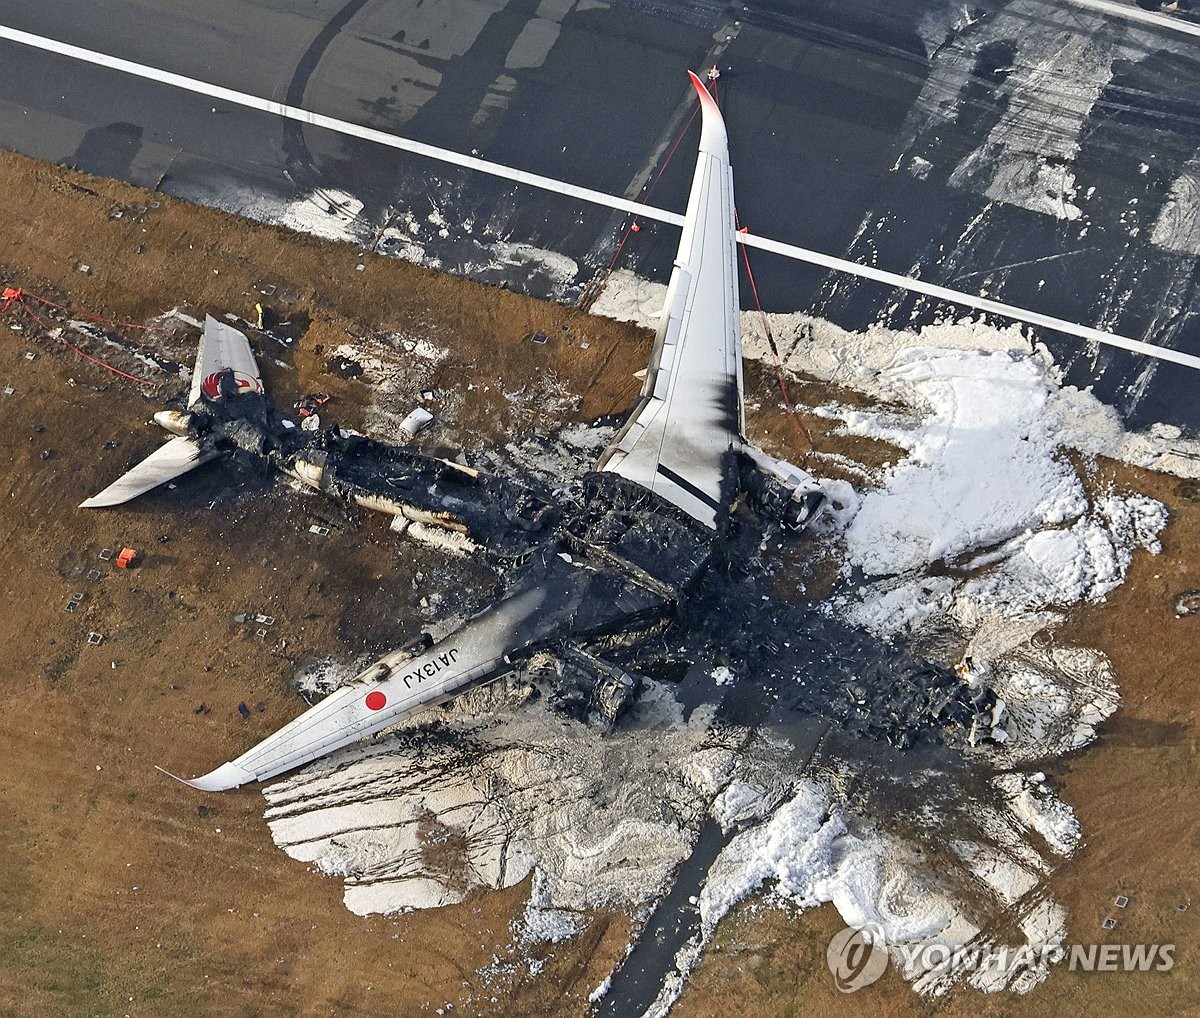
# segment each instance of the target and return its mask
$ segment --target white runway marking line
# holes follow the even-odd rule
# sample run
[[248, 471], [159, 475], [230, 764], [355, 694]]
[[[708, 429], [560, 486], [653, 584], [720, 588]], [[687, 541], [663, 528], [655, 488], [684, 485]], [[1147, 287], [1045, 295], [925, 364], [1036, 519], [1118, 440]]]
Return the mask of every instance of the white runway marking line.
[[742, 234], [738, 236], [746, 245], [875, 281], [1000, 316], [1074, 335], [1083, 339], [1112, 346], [1200, 370], [1200, 357], [1164, 347], [1125, 337], [986, 298], [964, 293], [918, 279], [888, 272], [750, 234]]
[[1193, 36], [1200, 38], [1200, 25], [1174, 17], [1169, 13], [1159, 13], [1147, 11], [1139, 7], [1131, 0], [1127, 3], [1117, 2], [1110, 0], [1067, 0], [1071, 5], [1084, 8], [1149, 25], [1165, 30]]
[[639, 216], [678, 226], [684, 224], [682, 215], [489, 161], [439, 148], [366, 127], [232, 89], [0, 25], [0, 41], [10, 41], [234, 104], [444, 162]]
[[[17, 43], [270, 114], [552, 192], [674, 226], [683, 225], [683, 215], [478, 158], [468, 156], [278, 102], [34, 34], [0, 25], [0, 40]], [[1200, 356], [1195, 356], [1002, 303], [751, 234], [738, 233], [738, 242], [786, 257], [982, 311], [1200, 370]], [[1096, 7], [1121, 6], [1097, 0], [1071, 0], [1077, 4]]]

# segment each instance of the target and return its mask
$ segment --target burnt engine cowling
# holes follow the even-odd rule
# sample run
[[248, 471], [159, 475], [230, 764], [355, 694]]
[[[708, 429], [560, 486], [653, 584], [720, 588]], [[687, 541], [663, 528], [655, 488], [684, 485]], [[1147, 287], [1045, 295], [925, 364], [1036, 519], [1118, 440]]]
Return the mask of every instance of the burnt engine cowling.
[[802, 469], [752, 448], [745, 448], [739, 457], [740, 481], [750, 507], [764, 517], [775, 520], [788, 529], [801, 530], [815, 518], [826, 502], [826, 496], [816, 479]]

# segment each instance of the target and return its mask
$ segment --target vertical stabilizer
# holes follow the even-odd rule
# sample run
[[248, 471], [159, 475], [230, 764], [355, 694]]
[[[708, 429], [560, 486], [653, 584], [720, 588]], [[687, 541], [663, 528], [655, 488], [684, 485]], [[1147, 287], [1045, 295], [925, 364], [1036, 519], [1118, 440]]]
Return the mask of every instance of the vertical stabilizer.
[[263, 393], [264, 389], [259, 369], [246, 336], [242, 333], [210, 316], [206, 316], [190, 387], [188, 409], [195, 407], [204, 395], [214, 399], [222, 395], [221, 375], [232, 372], [232, 384], [237, 393]]

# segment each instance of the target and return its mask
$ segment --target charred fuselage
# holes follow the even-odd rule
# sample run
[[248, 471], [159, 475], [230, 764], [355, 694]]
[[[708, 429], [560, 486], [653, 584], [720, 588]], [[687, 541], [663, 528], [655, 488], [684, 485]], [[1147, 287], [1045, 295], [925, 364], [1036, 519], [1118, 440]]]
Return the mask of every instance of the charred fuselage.
[[[524, 670], [537, 658], [537, 679], [563, 708], [610, 726], [637, 692], [641, 665], [664, 654], [730, 663], [752, 683], [769, 685], [775, 698], [798, 710], [821, 716], [866, 737], [904, 746], [926, 737], [953, 740], [989, 738], [1000, 712], [990, 689], [969, 686], [949, 669], [890, 648], [867, 646], [862, 634], [814, 612], [810, 604], [779, 598], [771, 565], [762, 552], [766, 532], [776, 541], [795, 540], [783, 511], [765, 519], [743, 512], [724, 517], [715, 533], [657, 495], [612, 472], [590, 472], [568, 499], [451, 461], [330, 427], [315, 433], [287, 427], [263, 396], [233, 400], [210, 399], [186, 420], [187, 434], [216, 448], [253, 454], [285, 474], [342, 502], [470, 538], [470, 552], [495, 567], [502, 591], [496, 602], [468, 621], [466, 631], [489, 633], [467, 678], [453, 692]], [[369, 685], [398, 674], [416, 685], [437, 680], [441, 668], [434, 652], [397, 655], [393, 663], [366, 671], [354, 681]], [[764, 498], [792, 508], [786, 492], [754, 484], [755, 472], [735, 459], [730, 470], [754, 504]], [[402, 669], [407, 658], [422, 662], [410, 677]]]

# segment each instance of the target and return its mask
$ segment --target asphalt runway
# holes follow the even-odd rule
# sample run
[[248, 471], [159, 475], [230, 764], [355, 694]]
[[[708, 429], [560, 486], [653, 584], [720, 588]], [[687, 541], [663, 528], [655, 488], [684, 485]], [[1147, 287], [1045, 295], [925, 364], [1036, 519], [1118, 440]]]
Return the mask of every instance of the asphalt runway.
[[[718, 93], [728, 119], [741, 220], [757, 233], [1184, 351], [1200, 354], [1200, 63], [1189, 21], [1116, 16], [1108, 3], [1019, 0], [962, 5], [916, 0], [777, 2], [746, 6], [672, 0], [313, 0], [230, 0], [219, 7], [196, 0], [43, 0], [37, 5], [0, 0], [0, 23], [599, 190], [681, 210], [693, 163], [694, 132], [661, 170], [694, 108], [683, 71], [719, 63]], [[387, 228], [381, 248], [477, 278], [569, 301], [606, 265], [625, 230], [622, 215], [171, 88], [0, 40], [0, 145], [269, 220], [305, 197], [340, 223], [341, 235], [366, 242]], [[1195, 371], [1042, 332], [1074, 384], [1091, 386], [1136, 426], [1166, 421], [1196, 432]], [[880, 320], [901, 327], [946, 315], [945, 305], [764, 253], [753, 254], [759, 290], [769, 311], [810, 310], [852, 329]], [[678, 237], [674, 228], [648, 223], [624, 245], [620, 265], [665, 280]]]

